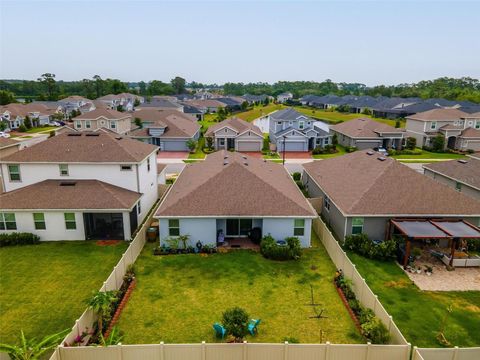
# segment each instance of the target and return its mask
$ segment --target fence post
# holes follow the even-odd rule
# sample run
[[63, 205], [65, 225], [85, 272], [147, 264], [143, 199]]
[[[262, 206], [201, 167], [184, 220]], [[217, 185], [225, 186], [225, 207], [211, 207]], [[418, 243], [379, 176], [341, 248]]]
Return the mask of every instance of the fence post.
[[117, 287], [117, 270], [116, 272], [117, 268], [117, 265], [115, 265], [113, 270], [114, 274], [115, 286], [116, 289]]
[[370, 356], [371, 342], [367, 342], [367, 348], [365, 360], [366, 358], [366, 360], [370, 360]]
[[247, 360], [247, 341], [245, 341], [247, 340], [243, 341], [243, 360]]
[[164, 352], [164, 343], [162, 340], [160, 343], [160, 360], [164, 360], [165, 357]]
[[330, 360], [330, 342], [328, 341], [326, 342], [325, 353], [325, 360]]
[[122, 345], [116, 345], [117, 351], [117, 360], [122, 360]]
[[[415, 346], [413, 347], [412, 356], [412, 360], [416, 360], [417, 358], [417, 346]], [[408, 356], [405, 358], [408, 359]]]
[[79, 319], [76, 319], [75, 321], [75, 325], [77, 336], [80, 336], [81, 332], [80, 333], [79, 323]]
[[284, 346], [284, 360], [288, 360], [288, 345], [289, 345], [288, 341], [285, 341]]
[[455, 345], [453, 355], [453, 359], [451, 360], [457, 360], [458, 358], [458, 353], [459, 349], [457, 345], [456, 347]]
[[205, 360], [206, 358], [206, 342], [204, 341], [203, 340], [201, 344], [202, 349], [202, 353], [201, 356], [202, 360]]
[[407, 345], [405, 355], [405, 360], [409, 360], [414, 357], [412, 356], [411, 355], [411, 349], [412, 351], [411, 343], [407, 343], [408, 347]]
[[390, 315], [389, 316], [388, 330], [391, 335], [391, 326], [393, 321], [393, 317]]
[[375, 300], [373, 308], [373, 312], [376, 314], [376, 309], [378, 301], [378, 295], [375, 294], [374, 297], [375, 295]]

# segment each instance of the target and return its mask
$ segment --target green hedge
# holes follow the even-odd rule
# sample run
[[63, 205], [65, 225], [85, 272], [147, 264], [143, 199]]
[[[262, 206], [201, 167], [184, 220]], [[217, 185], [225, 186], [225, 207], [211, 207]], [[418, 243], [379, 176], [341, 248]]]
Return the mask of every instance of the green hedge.
[[301, 254], [301, 249], [300, 240], [296, 237], [288, 237], [284, 240], [287, 242], [287, 246], [282, 246], [278, 245], [275, 239], [269, 234], [264, 236], [260, 244], [261, 252], [264, 257], [274, 260], [287, 260], [296, 259], [300, 258]]
[[345, 237], [345, 241], [343, 247], [348, 250], [353, 251], [363, 256], [374, 259], [385, 260], [390, 259], [395, 257], [397, 248], [397, 242], [394, 240], [387, 240], [377, 244], [370, 240], [366, 234], [356, 234], [354, 235], [350, 235]]
[[40, 237], [34, 234], [22, 232], [22, 233], [15, 232], [13, 233], [6, 233], [0, 234], [0, 247], [19, 245], [27, 245], [38, 244], [40, 241]]

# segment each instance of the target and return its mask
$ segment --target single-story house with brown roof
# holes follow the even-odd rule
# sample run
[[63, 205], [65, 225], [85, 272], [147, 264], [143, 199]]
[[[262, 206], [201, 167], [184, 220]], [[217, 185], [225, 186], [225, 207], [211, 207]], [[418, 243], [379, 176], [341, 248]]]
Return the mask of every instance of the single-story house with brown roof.
[[205, 134], [205, 137], [210, 137], [213, 139], [213, 143], [215, 150], [226, 149], [224, 150], [234, 149], [235, 151], [246, 152], [261, 152], [263, 145], [263, 134], [259, 128], [251, 123], [236, 117], [232, 117], [218, 123], [210, 127]]
[[54, 241], [59, 240], [73, 240], [108, 239], [117, 240], [130, 239], [137, 227], [136, 210], [143, 194], [97, 180], [45, 180], [0, 195], [0, 201], [2, 208], [0, 215], [0, 233], [21, 232], [35, 233], [42, 240]]
[[480, 200], [480, 159], [470, 158], [466, 159], [462, 159], [432, 163], [423, 165], [424, 173], [427, 176], [456, 190], [479, 200]]
[[270, 234], [277, 240], [283, 240], [287, 237], [298, 236], [303, 247], [310, 247], [312, 219], [316, 217], [315, 211], [299, 189], [283, 166], [251, 157], [241, 153], [222, 150], [209, 155], [202, 162], [187, 164], [161, 203], [154, 217], [160, 220], [160, 241], [163, 245], [168, 238], [183, 235], [190, 235], [190, 245], [194, 246], [199, 241], [203, 244], [216, 245], [221, 233], [227, 240], [246, 241], [253, 228], [257, 234], [265, 235]]
[[358, 118], [329, 127], [332, 134], [337, 134], [338, 144], [345, 146], [356, 147], [361, 150], [382, 147], [387, 149], [392, 148], [401, 150], [405, 132], [400, 129], [378, 122], [369, 118]]
[[134, 112], [133, 116], [142, 120], [142, 127], [132, 130], [128, 135], [132, 138], [148, 143], [159, 146], [161, 151], [190, 151], [186, 143], [190, 140], [198, 140], [200, 136], [200, 126], [194, 116], [174, 110], [160, 110], [152, 108], [141, 108]]
[[362, 150], [339, 157], [304, 164], [302, 179], [311, 197], [322, 199], [321, 215], [341, 240], [349, 234], [364, 233], [373, 239], [382, 240], [386, 237], [387, 224], [392, 219], [418, 218], [423, 219], [463, 219], [478, 227], [480, 220], [480, 202], [415, 171], [391, 158], [384, 157], [377, 152]]

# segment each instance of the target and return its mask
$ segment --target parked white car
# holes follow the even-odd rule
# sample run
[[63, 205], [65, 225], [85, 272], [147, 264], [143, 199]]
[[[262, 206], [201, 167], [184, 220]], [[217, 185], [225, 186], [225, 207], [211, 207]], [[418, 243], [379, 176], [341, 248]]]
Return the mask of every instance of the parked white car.
[[6, 132], [2, 131], [0, 133], [0, 137], [6, 138], [10, 138], [10, 134]]

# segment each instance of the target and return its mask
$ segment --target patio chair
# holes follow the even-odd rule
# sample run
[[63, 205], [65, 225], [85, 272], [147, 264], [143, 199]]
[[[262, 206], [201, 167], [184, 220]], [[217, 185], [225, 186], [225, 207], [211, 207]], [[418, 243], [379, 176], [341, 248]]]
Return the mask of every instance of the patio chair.
[[248, 325], [248, 329], [249, 333], [253, 336], [257, 333], [258, 333], [258, 328], [256, 327], [260, 324], [261, 320], [262, 319], [251, 319]]
[[227, 331], [226, 330], [222, 325], [218, 323], [214, 323], [213, 326], [213, 328], [215, 332], [216, 337], [220, 337], [223, 340], [226, 335]]

